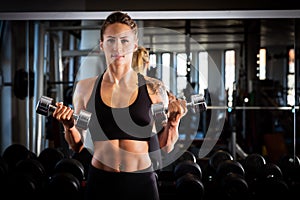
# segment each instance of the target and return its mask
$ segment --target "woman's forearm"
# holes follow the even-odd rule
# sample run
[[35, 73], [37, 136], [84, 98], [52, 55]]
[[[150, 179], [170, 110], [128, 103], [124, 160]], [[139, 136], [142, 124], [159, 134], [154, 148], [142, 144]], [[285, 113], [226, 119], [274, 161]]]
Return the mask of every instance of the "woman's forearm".
[[168, 153], [172, 151], [174, 148], [174, 146], [177, 141], [179, 137], [178, 126], [178, 124], [174, 126], [174, 124], [169, 122], [168, 122], [162, 130], [158, 133], [158, 137], [160, 146], [161, 149]]
[[83, 146], [83, 144], [80, 132], [78, 130], [74, 125], [72, 128], [66, 128], [65, 126], [64, 137], [66, 141], [69, 145], [73, 151], [78, 152], [80, 152], [82, 150]]

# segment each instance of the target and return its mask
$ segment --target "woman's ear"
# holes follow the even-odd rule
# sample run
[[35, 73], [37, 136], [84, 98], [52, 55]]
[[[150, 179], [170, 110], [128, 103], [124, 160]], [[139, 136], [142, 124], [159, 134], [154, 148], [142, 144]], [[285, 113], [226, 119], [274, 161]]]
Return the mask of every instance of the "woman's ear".
[[134, 51], [135, 53], [138, 49], [138, 44], [136, 43], [134, 47]]
[[103, 42], [100, 41], [99, 47], [100, 45], [100, 50], [103, 50]]
[[138, 50], [138, 45], [139, 47], [138, 43], [139, 39], [138, 41], [137, 37], [134, 45], [134, 52]]

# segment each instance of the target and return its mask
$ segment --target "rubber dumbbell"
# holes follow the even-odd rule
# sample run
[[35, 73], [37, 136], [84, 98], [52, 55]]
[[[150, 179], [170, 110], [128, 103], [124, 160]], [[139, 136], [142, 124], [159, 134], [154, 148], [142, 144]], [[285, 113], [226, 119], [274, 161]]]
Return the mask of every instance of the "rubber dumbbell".
[[245, 179], [245, 171], [242, 165], [239, 161], [227, 159], [219, 163], [216, 169], [215, 180], [214, 179], [216, 186], [218, 192], [216, 197], [214, 198], [231, 199], [244, 199], [242, 198], [248, 199], [249, 195], [249, 186], [246, 180]]
[[[45, 116], [49, 116], [51, 113], [55, 111], [56, 108], [57, 107], [52, 104], [53, 100], [52, 98], [44, 96], [41, 96], [36, 107], [36, 111], [37, 113]], [[81, 129], [86, 130], [88, 127], [89, 122], [91, 117], [91, 113], [87, 112], [88, 111], [81, 110], [79, 114], [73, 114], [76, 124], [76, 127]]]
[[190, 199], [194, 197], [196, 197], [201, 200], [204, 195], [204, 186], [201, 179], [202, 179], [202, 171], [200, 166], [195, 162], [191, 160], [184, 160], [176, 165], [173, 171], [174, 176], [175, 180], [175, 186], [176, 190], [175, 191], [178, 198], [174, 198], [177, 199]]
[[[186, 105], [187, 107], [192, 109], [194, 113], [202, 112], [207, 110], [207, 107], [204, 96], [200, 94], [196, 94], [191, 96], [191, 102], [187, 102]], [[160, 103], [152, 104], [151, 107], [152, 116], [154, 117], [155, 121], [161, 122], [164, 123], [167, 121], [167, 117], [166, 112], [167, 114], [168, 110], [161, 101]]]

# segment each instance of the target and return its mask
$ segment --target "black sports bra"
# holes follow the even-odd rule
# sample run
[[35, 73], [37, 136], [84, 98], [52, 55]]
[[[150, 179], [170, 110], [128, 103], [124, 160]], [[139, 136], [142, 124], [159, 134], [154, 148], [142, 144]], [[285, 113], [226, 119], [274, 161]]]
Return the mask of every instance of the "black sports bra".
[[138, 94], [136, 99], [130, 106], [122, 108], [112, 108], [105, 104], [102, 100], [100, 92], [101, 90], [101, 83], [103, 79], [103, 74], [99, 76], [96, 82], [89, 103], [88, 101], [87, 110], [92, 113], [92, 117], [90, 121], [89, 128], [91, 135], [93, 141], [100, 141], [118, 139], [138, 140], [143, 141], [149, 141], [152, 133], [152, 125], [151, 106], [152, 102], [148, 93], [145, 80], [142, 74], [138, 74]]

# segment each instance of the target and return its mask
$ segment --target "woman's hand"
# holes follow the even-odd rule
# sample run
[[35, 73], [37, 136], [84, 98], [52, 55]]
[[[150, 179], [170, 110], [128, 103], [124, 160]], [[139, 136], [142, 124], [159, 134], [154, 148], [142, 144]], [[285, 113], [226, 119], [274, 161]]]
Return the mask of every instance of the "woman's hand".
[[187, 104], [186, 100], [182, 99], [177, 99], [172, 93], [168, 92], [169, 103], [168, 106], [168, 121], [169, 121], [171, 126], [175, 126], [178, 125], [181, 118], [186, 115], [187, 111], [187, 107], [186, 104]]
[[64, 103], [60, 102], [57, 102], [56, 104], [56, 108], [57, 107], [53, 113], [53, 117], [59, 121], [63, 124], [66, 130], [71, 128], [74, 127], [75, 124], [73, 115], [74, 111], [69, 107], [62, 104]]
[[168, 110], [168, 121], [169, 121], [171, 126], [176, 126], [178, 125], [181, 118], [186, 115], [187, 112], [186, 101], [187, 100], [179, 99], [176, 98], [169, 101]]

